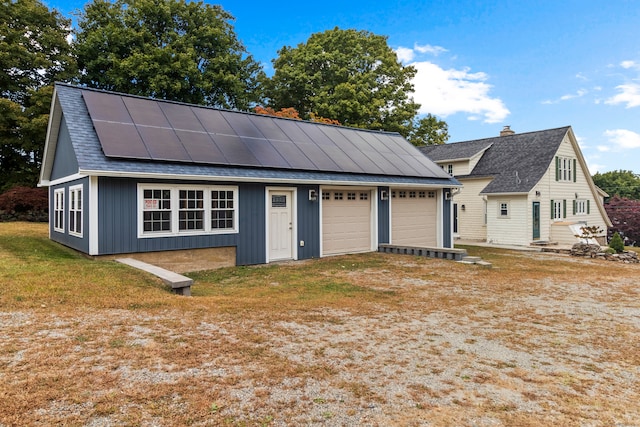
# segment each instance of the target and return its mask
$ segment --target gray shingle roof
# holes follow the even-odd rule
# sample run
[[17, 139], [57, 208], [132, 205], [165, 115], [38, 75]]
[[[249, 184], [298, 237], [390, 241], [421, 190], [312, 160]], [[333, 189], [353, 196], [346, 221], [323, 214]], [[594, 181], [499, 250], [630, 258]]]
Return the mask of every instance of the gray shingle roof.
[[[57, 83], [56, 92], [63, 115], [70, 132], [72, 145], [76, 154], [80, 172], [106, 175], [116, 172], [157, 175], [175, 175], [229, 178], [289, 180], [351, 182], [376, 182], [394, 184], [420, 184], [450, 186], [456, 186], [460, 183], [449, 176], [398, 134], [370, 131], [303, 122], [231, 111], [223, 111], [227, 122], [239, 119], [244, 123], [252, 123], [264, 136], [266, 131], [272, 136], [276, 130], [281, 139], [273, 141], [256, 133], [251, 136], [243, 135], [243, 129], [236, 128], [235, 141], [244, 140], [246, 148], [253, 149], [250, 144], [269, 143], [275, 148], [288, 144], [292, 146], [278, 152], [284, 161], [279, 167], [239, 164], [224, 159], [217, 162], [179, 159], [127, 158], [117, 154], [107, 156], [95, 128], [96, 120], [92, 120], [91, 113], [83, 96], [89, 90], [73, 86]], [[182, 116], [203, 107], [177, 103], [167, 103], [173, 110], [178, 109]], [[295, 146], [309, 148], [305, 155], [309, 161], [300, 158], [300, 151], [296, 151], [296, 158], [287, 158], [287, 150]], [[332, 167], [320, 168], [315, 160], [312, 153], [322, 154]], [[292, 129], [292, 121], [296, 132], [303, 130], [304, 141], [300, 143], [285, 129]], [[155, 103], [154, 109], [161, 102], [146, 98], [132, 97], [138, 104]], [[89, 92], [122, 98], [129, 96], [100, 91]], [[208, 134], [213, 138], [218, 134], [207, 129]], [[177, 130], [171, 126], [158, 131]], [[308, 136], [315, 133], [320, 139]], [[286, 126], [276, 127], [286, 121]], [[139, 124], [148, 128], [153, 126]]]
[[485, 149], [486, 150], [470, 174], [464, 177], [483, 177], [490, 176], [495, 178], [480, 192], [485, 194], [502, 193], [525, 193], [530, 191], [538, 182], [549, 168], [560, 145], [570, 128], [570, 126], [560, 128], [502, 136], [477, 140], [458, 142], [437, 146], [420, 148], [422, 152], [434, 161], [455, 160], [465, 160]]
[[457, 160], [467, 160], [487, 149], [492, 144], [491, 140], [482, 139], [460, 143], [454, 143], [419, 147], [419, 150], [428, 157], [434, 161]]

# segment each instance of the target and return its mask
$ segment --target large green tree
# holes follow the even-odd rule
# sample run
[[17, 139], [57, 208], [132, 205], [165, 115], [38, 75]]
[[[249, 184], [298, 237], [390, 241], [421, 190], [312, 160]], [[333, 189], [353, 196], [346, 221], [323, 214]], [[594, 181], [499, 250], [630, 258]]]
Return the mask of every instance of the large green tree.
[[171, 100], [229, 108], [248, 109], [258, 100], [258, 79], [262, 72], [261, 66], [247, 52], [236, 36], [231, 22], [234, 18], [219, 6], [194, 1], [176, 0], [96, 0], [86, 5], [78, 21], [79, 30], [76, 35], [76, 51], [81, 72], [80, 82], [92, 87]]
[[37, 182], [42, 156], [52, 93], [53, 82], [57, 80], [67, 80], [76, 73], [75, 63], [68, 40], [71, 30], [71, 21], [63, 17], [56, 10], [50, 10], [38, 0], [0, 0], [0, 97], [0, 192], [16, 184], [29, 185], [34, 186]]
[[369, 129], [379, 129], [398, 132], [419, 145], [435, 142], [447, 137], [446, 124], [433, 134], [428, 127], [441, 122], [431, 116], [420, 119], [416, 116], [420, 105], [415, 103], [411, 95], [414, 88], [411, 82], [417, 72], [413, 66], [403, 66], [387, 43], [387, 38], [367, 31], [334, 29], [311, 35], [307, 42], [293, 47], [286, 46], [279, 50], [278, 56], [273, 62], [275, 73], [265, 83], [265, 92], [270, 107], [277, 109], [293, 107], [305, 118], [309, 119], [312, 113], [337, 120], [344, 125]]
[[640, 200], [640, 174], [636, 174], [629, 170], [618, 170], [602, 173], [596, 173], [593, 177], [594, 183], [612, 197], [616, 195], [622, 198], [626, 198]]

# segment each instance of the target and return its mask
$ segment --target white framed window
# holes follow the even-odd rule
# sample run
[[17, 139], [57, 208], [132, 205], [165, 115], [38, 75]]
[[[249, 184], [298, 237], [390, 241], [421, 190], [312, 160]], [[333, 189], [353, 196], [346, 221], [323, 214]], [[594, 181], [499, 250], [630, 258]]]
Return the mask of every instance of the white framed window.
[[510, 215], [509, 208], [509, 202], [507, 201], [502, 201], [498, 203], [498, 217], [501, 218], [509, 218], [509, 213]]
[[585, 215], [589, 214], [589, 200], [580, 199], [574, 201], [574, 215]]
[[139, 211], [138, 228], [138, 237], [149, 237], [204, 234], [237, 233], [238, 191], [237, 187], [219, 186], [163, 185], [148, 184], [138, 184]]
[[453, 176], [453, 164], [448, 164], [447, 167], [447, 172], [448, 174]]
[[83, 192], [83, 186], [80, 184], [69, 188], [69, 234], [79, 237], [82, 237], [83, 231], [83, 220], [82, 216], [83, 208], [83, 202], [82, 198]]
[[575, 181], [575, 159], [567, 157], [556, 157], [556, 181], [560, 181], [571, 182]]
[[566, 218], [566, 200], [553, 200], [551, 201], [552, 213], [552, 219], [555, 220], [560, 220], [564, 218]]
[[65, 189], [61, 188], [54, 191], [54, 219], [53, 217], [54, 225], [54, 230], [58, 232], [64, 232], [64, 209]]

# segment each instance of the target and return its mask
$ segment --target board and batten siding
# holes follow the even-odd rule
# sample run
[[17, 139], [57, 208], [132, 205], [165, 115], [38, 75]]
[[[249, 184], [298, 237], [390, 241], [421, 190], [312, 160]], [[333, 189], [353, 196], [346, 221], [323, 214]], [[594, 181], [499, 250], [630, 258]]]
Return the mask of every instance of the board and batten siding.
[[[450, 196], [452, 189], [443, 189], [443, 190], [438, 197], [441, 197], [443, 201], [442, 210], [443, 208], [442, 221], [442, 228], [443, 232], [442, 237], [442, 247], [449, 248], [453, 248], [453, 240], [452, 213], [452, 209], [453, 203]], [[437, 232], [437, 222], [438, 218], [436, 215], [436, 234]]]
[[[297, 217], [298, 253], [298, 259], [307, 259], [320, 257], [320, 200], [321, 196], [319, 186], [315, 185], [298, 186], [297, 209]], [[309, 190], [314, 190], [318, 199], [314, 201], [309, 200]], [[300, 246], [300, 241], [304, 241], [304, 246]]]
[[[525, 225], [531, 224], [530, 217], [531, 208], [529, 206], [530, 203], [526, 195], [520, 196], [506, 196], [490, 195], [487, 201], [487, 242], [499, 244], [528, 245], [531, 239], [531, 228]], [[507, 218], [500, 215], [500, 204], [504, 202], [508, 203], [509, 209], [509, 214]]]
[[[49, 187], [49, 233], [51, 240], [85, 253], [89, 253], [89, 177], [80, 179], [57, 185], [53, 185]], [[69, 188], [82, 184], [82, 237], [77, 236], [69, 233], [69, 219], [70, 197]], [[64, 189], [64, 209], [63, 216], [64, 232], [59, 232], [54, 229], [54, 192], [60, 189]]]
[[[372, 197], [377, 197], [378, 228], [378, 244], [388, 244], [390, 238], [389, 234], [390, 230], [390, 187], [378, 187], [378, 194], [376, 195], [375, 191], [372, 191]], [[386, 199], [382, 200], [381, 196], [384, 191], [386, 194]]]
[[[463, 185], [459, 193], [454, 196], [453, 200], [458, 206], [458, 231], [457, 235], [461, 239], [469, 240], [486, 241], [487, 237], [487, 227], [485, 223], [485, 203], [483, 197], [480, 193], [491, 181], [491, 177], [481, 179], [459, 179]], [[462, 211], [462, 205], [466, 207]]]
[[[562, 218], [560, 221], [573, 223], [584, 222], [589, 226], [597, 226], [606, 231], [606, 223], [598, 207], [599, 195], [593, 193], [589, 184], [588, 170], [586, 171], [582, 168], [580, 162], [576, 160], [575, 181], [556, 181], [556, 157], [566, 157], [578, 160], [578, 156], [569, 136], [565, 137], [544, 176], [530, 193], [532, 202], [539, 199], [541, 203], [541, 240], [548, 240], [552, 238], [552, 224], [558, 221], [551, 218], [552, 211], [551, 200], [566, 200], [566, 218]], [[589, 214], [573, 214], [573, 204], [576, 199], [589, 201]], [[575, 243], [577, 238], [568, 236], [565, 241], [557, 243]], [[541, 195], [536, 199], [534, 191], [539, 191]]]
[[[99, 255], [188, 249], [237, 246], [238, 234], [226, 234], [179, 236], [148, 238], [138, 238], [137, 222], [138, 218], [137, 187], [138, 181], [124, 178], [111, 178], [99, 177], [98, 182], [98, 234], [99, 238], [98, 251]], [[144, 181], [148, 184], [176, 184], [163, 181]], [[210, 185], [212, 183], [199, 182], [194, 184]], [[242, 213], [239, 220], [242, 224]]]

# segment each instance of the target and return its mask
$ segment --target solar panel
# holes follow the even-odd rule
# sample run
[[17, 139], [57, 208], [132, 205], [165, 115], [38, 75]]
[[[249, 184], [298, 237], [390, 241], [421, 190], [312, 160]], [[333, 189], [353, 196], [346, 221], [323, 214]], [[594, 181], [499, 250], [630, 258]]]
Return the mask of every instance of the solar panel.
[[216, 144], [230, 164], [235, 165], [257, 166], [261, 166], [259, 161], [238, 136], [215, 134], [210, 134], [210, 136]]
[[288, 141], [271, 140], [270, 143], [280, 154], [287, 162], [291, 168], [310, 170], [319, 169], [302, 151], [297, 145], [292, 142]]
[[286, 119], [235, 112], [87, 90], [81, 91], [105, 156], [198, 163], [318, 171], [449, 178], [446, 174], [399, 135], [365, 131]]
[[192, 160], [173, 130], [167, 128], [144, 126], [136, 126], [152, 158], [156, 160], [190, 161]]
[[259, 162], [261, 166], [283, 168], [290, 168], [289, 164], [268, 141], [264, 139], [260, 139], [240, 137], [241, 140], [254, 155]]
[[340, 148], [333, 146], [322, 146], [321, 149], [337, 164], [340, 169], [339, 171], [355, 173], [361, 173], [365, 171], [361, 168], [343, 152]]
[[109, 157], [119, 157], [143, 159], [151, 159], [151, 156], [147, 150], [136, 128], [133, 124], [99, 121], [94, 121], [93, 125], [105, 155]]
[[224, 111], [223, 115], [228, 122], [235, 131], [237, 135], [242, 137], [263, 138], [264, 140], [264, 136], [258, 129], [251, 121], [249, 115], [245, 114], [240, 114], [233, 112]]
[[211, 134], [217, 133], [218, 134], [235, 135], [236, 133], [223, 116], [221, 111], [205, 108], [195, 107], [191, 107], [193, 112], [207, 132]]
[[161, 102], [159, 105], [169, 123], [174, 129], [178, 129], [204, 132], [205, 130], [198, 118], [194, 113], [190, 106], [178, 104]]
[[299, 124], [300, 128], [308, 135], [312, 142], [318, 145], [325, 146], [336, 146], [327, 135], [320, 130], [318, 125], [307, 122]]
[[286, 134], [276, 125], [276, 119], [266, 116], [248, 116], [249, 120], [253, 123], [255, 127], [259, 129], [261, 133], [265, 138], [269, 140], [273, 140], [290, 141]]
[[304, 123], [287, 120], [279, 120], [275, 122], [280, 129], [286, 134], [288, 138], [296, 144], [305, 143], [309, 144], [313, 143], [310, 137], [303, 131], [299, 125]]
[[139, 98], [123, 97], [124, 103], [133, 121], [137, 125], [141, 125], [163, 127], [170, 127], [170, 125], [159, 106], [157, 101]]
[[228, 164], [227, 160], [219, 149], [207, 133], [193, 132], [182, 130], [175, 130], [176, 134], [190, 157], [195, 163], [216, 164]]
[[313, 163], [316, 167], [315, 170], [326, 171], [340, 171], [341, 169], [320, 147], [314, 144], [310, 143], [305, 143], [301, 144], [295, 144]]
[[92, 121], [99, 120], [126, 123], [133, 123], [121, 97], [116, 95], [92, 91], [83, 90], [81, 93], [88, 110]]

